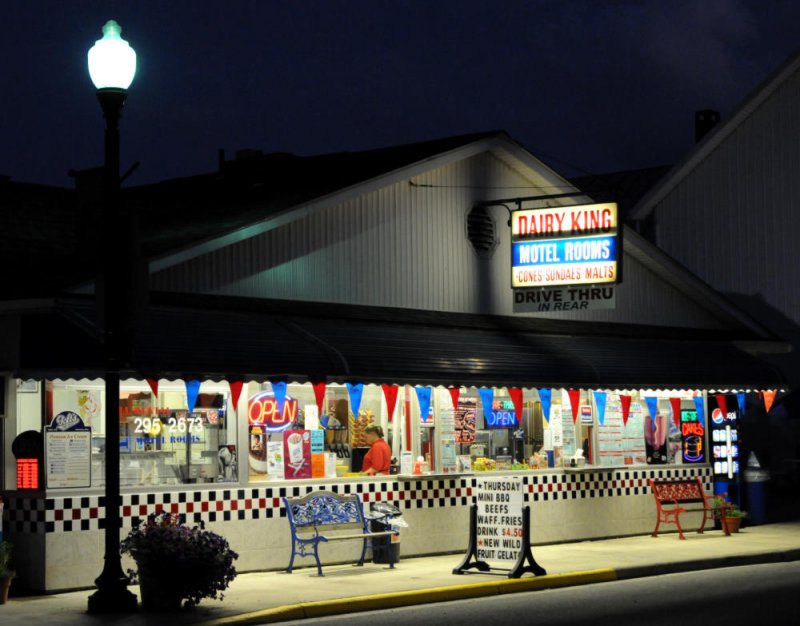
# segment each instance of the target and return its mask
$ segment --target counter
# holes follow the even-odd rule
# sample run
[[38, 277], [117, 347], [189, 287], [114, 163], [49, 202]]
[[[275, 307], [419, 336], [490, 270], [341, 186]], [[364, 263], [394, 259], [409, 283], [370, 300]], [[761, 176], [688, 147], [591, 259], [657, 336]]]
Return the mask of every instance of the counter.
[[[447, 474], [346, 477], [307, 481], [289, 480], [243, 485], [221, 483], [152, 488], [146, 491], [123, 489], [121, 514], [124, 534], [148, 514], [164, 510], [185, 515], [189, 522], [204, 522], [208, 528], [225, 536], [240, 556], [235, 566], [241, 572], [285, 568], [288, 562], [290, 535], [281, 497], [300, 496], [320, 489], [360, 494], [367, 509], [372, 502], [392, 502], [401, 509], [409, 527], [401, 529], [401, 557], [447, 553], [462, 554], [468, 544], [469, 512], [476, 475], [520, 475], [523, 479], [525, 503], [531, 506], [531, 538], [533, 545], [651, 533], [656, 512], [647, 479], [700, 476], [710, 491], [712, 478], [709, 465], [683, 466], [654, 466], [596, 467]], [[101, 492], [87, 495], [85, 490], [72, 496], [63, 492], [5, 492], [8, 538], [16, 544], [22, 585], [48, 592], [91, 585], [102, 568], [104, 511], [100, 504]], [[356, 545], [339, 541], [323, 549], [325, 563], [351, 561]], [[47, 562], [47, 568], [35, 565]]]

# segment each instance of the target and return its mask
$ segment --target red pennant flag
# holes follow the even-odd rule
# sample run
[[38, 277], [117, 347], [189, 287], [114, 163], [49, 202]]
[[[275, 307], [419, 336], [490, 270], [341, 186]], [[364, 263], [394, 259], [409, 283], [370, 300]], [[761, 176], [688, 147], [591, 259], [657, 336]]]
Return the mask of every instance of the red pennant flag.
[[669, 400], [671, 405], [673, 421], [676, 427], [680, 429], [680, 418], [681, 398], [670, 397]]
[[458, 403], [460, 392], [460, 387], [453, 387], [448, 389], [451, 397], [453, 408], [454, 410], [458, 408]]
[[727, 418], [728, 413], [727, 408], [727, 397], [723, 394], [715, 394], [715, 398], [724, 418]]
[[229, 381], [229, 386], [231, 391], [233, 411], [237, 411], [238, 404], [243, 386], [243, 381], [239, 380], [235, 380], [233, 381]]
[[777, 390], [766, 390], [762, 392], [763, 400], [766, 412], [769, 412], [776, 396]]
[[516, 417], [517, 424], [521, 423], [523, 412], [523, 390], [519, 388], [509, 388], [509, 394], [511, 398], [514, 405]]
[[622, 413], [623, 425], [626, 426], [628, 421], [631, 401], [632, 397], [628, 395], [619, 395], [620, 401], [621, 401]]
[[580, 390], [574, 389], [569, 389], [568, 392], [571, 408], [572, 409], [573, 423], [576, 423], [579, 409], [580, 399]]
[[159, 384], [157, 379], [147, 378], [146, 380], [153, 393], [156, 397], [156, 401], [157, 403], [158, 395], [158, 388]]
[[387, 406], [389, 421], [392, 422], [395, 410], [397, 397], [399, 389], [399, 386], [382, 384], [381, 387], [383, 391]]
[[326, 387], [326, 382], [318, 382], [316, 383], [312, 383], [312, 385], [318, 410], [320, 416], [324, 414], [322, 406], [323, 405]]

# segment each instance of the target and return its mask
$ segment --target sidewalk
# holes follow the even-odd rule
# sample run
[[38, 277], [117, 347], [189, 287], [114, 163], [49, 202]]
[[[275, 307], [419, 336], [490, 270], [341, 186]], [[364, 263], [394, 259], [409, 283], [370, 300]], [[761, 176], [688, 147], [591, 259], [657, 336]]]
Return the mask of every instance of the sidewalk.
[[[800, 560], [800, 521], [743, 528], [740, 533], [727, 537], [720, 531], [707, 531], [702, 536], [688, 531], [684, 542], [674, 533], [663, 534], [656, 538], [645, 536], [533, 547], [534, 559], [549, 572], [547, 576], [533, 577], [527, 574], [517, 581], [491, 574], [454, 575], [451, 570], [461, 562], [462, 554], [402, 559], [392, 571], [386, 565], [368, 564], [362, 568], [346, 565], [324, 566], [325, 577], [317, 577], [315, 568], [296, 569], [292, 575], [281, 572], [248, 573], [239, 575], [229, 588], [223, 601], [205, 600], [193, 610], [169, 615], [169, 621], [176, 626], [182, 624], [231, 625], [260, 624], [325, 615], [572, 585], [735, 565]], [[15, 598], [13, 593], [7, 604], [0, 606], [0, 621], [4, 626], [55, 623], [66, 626], [91, 624], [140, 625], [157, 622], [156, 614], [141, 612], [116, 616], [86, 614], [87, 600], [94, 590]]]

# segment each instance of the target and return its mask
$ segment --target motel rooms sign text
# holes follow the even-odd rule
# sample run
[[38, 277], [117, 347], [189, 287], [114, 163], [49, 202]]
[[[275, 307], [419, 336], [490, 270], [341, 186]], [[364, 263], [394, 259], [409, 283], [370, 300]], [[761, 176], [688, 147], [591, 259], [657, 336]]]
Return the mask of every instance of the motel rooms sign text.
[[512, 211], [512, 289], [529, 289], [578, 285], [608, 285], [618, 282], [618, 275], [620, 250], [618, 232], [618, 215], [616, 203], [595, 204], [537, 209], [523, 209]]

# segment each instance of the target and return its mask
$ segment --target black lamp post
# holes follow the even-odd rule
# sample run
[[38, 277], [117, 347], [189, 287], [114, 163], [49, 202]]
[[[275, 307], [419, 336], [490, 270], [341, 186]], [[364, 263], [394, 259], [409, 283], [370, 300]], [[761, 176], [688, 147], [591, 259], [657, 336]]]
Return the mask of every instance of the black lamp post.
[[131, 612], [138, 609], [137, 597], [127, 589], [129, 581], [122, 571], [119, 547], [121, 520], [119, 430], [119, 402], [120, 368], [129, 358], [130, 342], [124, 303], [129, 274], [124, 250], [120, 253], [118, 239], [127, 229], [119, 204], [120, 176], [119, 172], [120, 150], [118, 123], [125, 100], [136, 69], [136, 56], [134, 50], [120, 37], [121, 29], [115, 21], [109, 20], [103, 28], [103, 36], [88, 53], [89, 70], [106, 122], [104, 149], [102, 256], [102, 277], [97, 286], [97, 296], [104, 327], [106, 459], [105, 468], [105, 539], [103, 571], [95, 581], [98, 590], [88, 598], [88, 612], [93, 613], [110, 613]]

